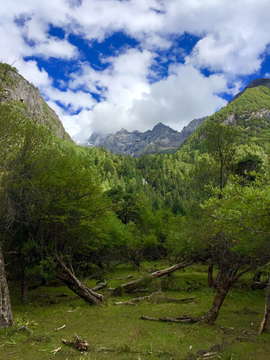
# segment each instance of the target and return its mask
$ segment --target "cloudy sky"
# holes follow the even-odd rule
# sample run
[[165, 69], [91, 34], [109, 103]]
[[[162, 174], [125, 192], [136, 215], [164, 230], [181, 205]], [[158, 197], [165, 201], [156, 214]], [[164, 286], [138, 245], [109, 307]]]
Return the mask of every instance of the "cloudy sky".
[[14, 65], [24, 77], [38, 88], [51, 107], [57, 112], [66, 129], [75, 140], [83, 141], [95, 131], [111, 133], [121, 129], [147, 131], [160, 121], [179, 131], [193, 119], [212, 114], [227, 103], [232, 97], [256, 77], [270, 77], [270, 0], [45, 0], [0, 0], [0, 60]]

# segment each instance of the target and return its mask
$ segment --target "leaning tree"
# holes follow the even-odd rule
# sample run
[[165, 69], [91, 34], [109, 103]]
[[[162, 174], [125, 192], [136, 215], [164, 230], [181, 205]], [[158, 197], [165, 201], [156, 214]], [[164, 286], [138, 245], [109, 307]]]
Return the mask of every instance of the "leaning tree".
[[[217, 292], [211, 308], [205, 316], [203, 321], [210, 324], [214, 323], [218, 315], [223, 302], [228, 292], [234, 283], [243, 275], [249, 271], [259, 266], [263, 266], [267, 265], [269, 261], [270, 239], [269, 227], [270, 223], [269, 209], [270, 203], [270, 187], [267, 176], [260, 176], [257, 174], [254, 181], [248, 183], [244, 182], [244, 187], [242, 178], [235, 178], [223, 189], [221, 198], [215, 197], [211, 198], [204, 206], [204, 210], [208, 218], [208, 223], [211, 224], [211, 234], [203, 240], [213, 264], [217, 266], [219, 272], [216, 281]], [[219, 193], [219, 189], [215, 190]], [[207, 220], [205, 224], [207, 227]]]

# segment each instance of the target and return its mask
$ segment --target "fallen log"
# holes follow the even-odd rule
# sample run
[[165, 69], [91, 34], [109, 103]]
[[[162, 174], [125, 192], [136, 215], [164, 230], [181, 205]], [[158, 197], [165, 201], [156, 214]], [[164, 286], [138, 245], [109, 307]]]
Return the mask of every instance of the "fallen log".
[[128, 293], [133, 291], [139, 287], [142, 287], [147, 285], [154, 279], [170, 274], [175, 271], [181, 269], [182, 269], [192, 264], [192, 261], [186, 261], [181, 263], [180, 263], [170, 267], [163, 270], [159, 270], [145, 276], [136, 280], [123, 284], [121, 286], [124, 290], [124, 291]]
[[162, 294], [161, 291], [157, 291], [159, 292], [155, 292], [147, 296], [140, 297], [131, 299], [131, 300], [123, 302], [115, 302], [115, 305], [133, 305], [131, 306], [137, 305], [133, 303], [136, 302], [138, 302], [142, 300], [150, 300], [151, 297], [157, 295]]
[[116, 305], [129, 305], [133, 306], [137, 305], [134, 303], [138, 302], [142, 300], [150, 300], [150, 298], [156, 295], [160, 295], [160, 297], [155, 301], [160, 302], [158, 301], [165, 302], [172, 302], [179, 303], [187, 301], [193, 301], [197, 298], [193, 297], [180, 299], [168, 298], [163, 295], [161, 291], [157, 291], [159, 292], [155, 292], [149, 295], [131, 299], [129, 301], [117, 302], [113, 303]]
[[94, 305], [101, 305], [101, 301], [103, 300], [103, 296], [102, 295], [95, 292], [86, 286], [80, 281], [76, 278], [76, 277], [67, 267], [60, 258], [56, 257], [57, 265], [57, 274], [58, 278], [62, 280], [71, 290], [81, 297], [87, 302]]
[[93, 291], [95, 291], [105, 288], [107, 285], [106, 279], [105, 281], [100, 283], [91, 289]]
[[81, 339], [76, 335], [78, 334], [74, 334], [74, 336], [75, 342], [69, 341], [65, 339], [61, 339], [62, 342], [66, 345], [71, 346], [75, 348], [79, 351], [87, 351], [87, 350], [89, 346], [86, 340]]
[[162, 296], [161, 300], [168, 302], [179, 303], [189, 301], [193, 301], [197, 298], [196, 297], [184, 298], [181, 299], [169, 298]]
[[165, 322], [182, 323], [194, 323], [198, 322], [202, 320], [202, 317], [197, 317], [187, 316], [183, 315], [176, 318], [162, 317], [158, 318], [154, 318], [146, 316], [141, 316], [142, 321], [143, 320], [158, 321]]

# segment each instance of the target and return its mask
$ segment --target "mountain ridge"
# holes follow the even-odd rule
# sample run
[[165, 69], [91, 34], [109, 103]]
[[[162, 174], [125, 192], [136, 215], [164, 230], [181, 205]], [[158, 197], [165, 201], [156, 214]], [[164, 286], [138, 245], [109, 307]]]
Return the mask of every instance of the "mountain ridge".
[[112, 151], [114, 154], [129, 155], [133, 157], [139, 157], [145, 154], [160, 153], [172, 153], [176, 151], [187, 138], [207, 117], [196, 119], [193, 120], [179, 132], [160, 122], [154, 126], [152, 130], [148, 130], [145, 132], [141, 132], [137, 130], [130, 132], [123, 128], [114, 134], [104, 135], [100, 133], [93, 133], [84, 145], [98, 147], [104, 146], [107, 150]]
[[246, 86], [244, 90], [235, 95], [233, 98], [229, 103], [233, 102], [234, 101], [240, 96], [248, 89], [260, 86], [265, 86], [270, 88], [270, 78], [257, 78], [250, 82], [249, 85]]

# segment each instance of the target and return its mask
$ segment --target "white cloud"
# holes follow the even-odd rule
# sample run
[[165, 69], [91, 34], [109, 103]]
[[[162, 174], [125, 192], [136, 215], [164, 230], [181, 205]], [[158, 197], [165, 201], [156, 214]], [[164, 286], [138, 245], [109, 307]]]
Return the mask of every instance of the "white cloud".
[[14, 65], [19, 71], [21, 75], [25, 77], [28, 81], [33, 83], [39, 88], [51, 86], [52, 82], [52, 79], [50, 79], [48, 74], [44, 69], [40, 70], [39, 69], [36, 61], [30, 61], [26, 62], [21, 59], [19, 61], [14, 64]]
[[[212, 71], [226, 72], [228, 76], [243, 75], [250, 74], [259, 70], [263, 60], [262, 54], [265, 52], [270, 42], [270, 23], [267, 19], [266, 14], [270, 13], [270, 3], [266, 1], [257, 2], [252, 0], [247, 1], [243, 0], [233, 1], [229, 0], [225, 2], [221, 1], [216, 1], [216, 7], [209, 7], [209, 2], [205, 2], [205, 10], [207, 6], [209, 12], [206, 17], [202, 11], [203, 22], [198, 21], [197, 33], [202, 37], [193, 50], [187, 60], [195, 66], [199, 68], [207, 68]], [[203, 24], [207, 18], [208, 24]], [[201, 29], [198, 27], [204, 25]]]
[[[145, 82], [144, 87], [140, 88], [137, 94], [131, 94], [123, 88], [117, 94], [113, 92], [107, 92], [106, 100], [94, 106], [92, 110], [88, 112], [89, 120], [83, 129], [75, 137], [76, 139], [83, 140], [90, 136], [93, 131], [102, 131], [106, 133], [113, 133], [123, 127], [130, 131], [134, 130], [145, 131], [152, 128], [157, 122], [162, 122], [170, 126], [175, 129], [181, 130], [190, 120], [211, 114], [228, 103], [216, 94], [224, 92], [230, 92], [237, 93], [238, 89], [228, 89], [226, 79], [223, 75], [213, 75], [206, 77], [191, 65], [180, 65], [173, 68], [169, 77], [154, 84], [150, 85]], [[120, 78], [118, 86], [122, 86]], [[114, 78], [115, 82], [119, 79]]]
[[[29, 56], [39, 56], [43, 58], [43, 59], [47, 59], [51, 57], [54, 57], [60, 59], [70, 59], [75, 58], [79, 56], [79, 53], [76, 47], [72, 45], [66, 40], [62, 41], [55, 38], [49, 38], [47, 41], [36, 45], [34, 49], [30, 48], [29, 47], [28, 52]], [[26, 54], [24, 55], [27, 55], [27, 51]]]

